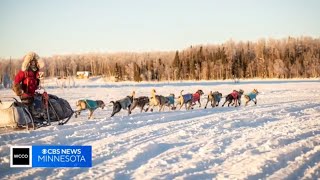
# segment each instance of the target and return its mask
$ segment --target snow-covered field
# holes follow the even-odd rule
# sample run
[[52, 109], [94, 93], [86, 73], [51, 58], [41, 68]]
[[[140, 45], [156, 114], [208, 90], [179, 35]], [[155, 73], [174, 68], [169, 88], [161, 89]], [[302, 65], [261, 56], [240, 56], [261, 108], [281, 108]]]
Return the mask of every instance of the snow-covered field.
[[[47, 91], [68, 100], [74, 109], [76, 100], [85, 98], [92, 99], [100, 99], [109, 104], [105, 110], [97, 109], [92, 120], [87, 119], [88, 112], [82, 113], [79, 118], [72, 118], [67, 125], [60, 126], [56, 125], [42, 128], [30, 132], [24, 131], [4, 133], [0, 134], [0, 179], [84, 179], [102, 178], [109, 179], [256, 179], [320, 179], [320, 80], [271, 80], [265, 81], [259, 80], [245, 81], [235, 84], [230, 81], [224, 81], [160, 83], [115, 83], [107, 84], [101, 80], [97, 79], [92, 81], [76, 82], [76, 88], [54, 88], [55, 83], [47, 83]], [[89, 168], [9, 168], [9, 148], [15, 145], [91, 145], [93, 150], [93, 166]], [[205, 93], [202, 100], [202, 107], [191, 110], [169, 111], [166, 107], [165, 112], [141, 113], [136, 108], [132, 115], [128, 116], [125, 110], [110, 118], [112, 108], [109, 101], [120, 99], [130, 94], [134, 89], [137, 96], [149, 96], [152, 88], [157, 89], [157, 94], [166, 95], [174, 92], [177, 97], [182, 89], [186, 92], [194, 92], [198, 89], [202, 89]], [[259, 91], [257, 106], [251, 102], [247, 107], [221, 107], [204, 109], [206, 96], [210, 90], [219, 91], [226, 95], [234, 89], [241, 89], [248, 93], [256, 87]], [[12, 90], [0, 90], [1, 95], [8, 96], [13, 96]]]

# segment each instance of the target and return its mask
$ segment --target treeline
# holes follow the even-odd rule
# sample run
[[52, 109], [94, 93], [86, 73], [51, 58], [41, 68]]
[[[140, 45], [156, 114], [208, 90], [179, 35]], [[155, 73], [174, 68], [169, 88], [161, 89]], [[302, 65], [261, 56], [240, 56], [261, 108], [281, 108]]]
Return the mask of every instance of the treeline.
[[[288, 38], [278, 40], [274, 39], [262, 39], [256, 42], [239, 42], [229, 41], [223, 44], [217, 45], [210, 45], [192, 46], [184, 50], [172, 52], [122, 53], [101, 54], [95, 53], [72, 55], [58, 55], [50, 57], [42, 57], [47, 64], [43, 70], [46, 77], [60, 77], [75, 76], [77, 71], [89, 71], [95, 76], [104, 76], [107, 80], [122, 81], [156, 81], [179, 80], [207, 80], [222, 79], [245, 78], [308, 78], [320, 76], [320, 38], [303, 37], [297, 38], [288, 37]], [[0, 62], [0, 82], [6, 75], [13, 78], [16, 73], [20, 69], [22, 60], [14, 60], [2, 59]], [[37, 52], [40, 56], [42, 52]]]

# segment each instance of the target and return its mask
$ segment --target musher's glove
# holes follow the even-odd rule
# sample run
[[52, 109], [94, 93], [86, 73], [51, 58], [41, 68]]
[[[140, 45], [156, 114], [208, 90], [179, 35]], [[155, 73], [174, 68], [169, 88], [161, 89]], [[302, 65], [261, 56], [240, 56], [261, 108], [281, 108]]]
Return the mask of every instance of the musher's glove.
[[17, 96], [21, 96], [23, 93], [23, 91], [21, 89], [20, 84], [13, 84], [12, 89], [16, 94]]
[[27, 104], [29, 104], [33, 102], [33, 96], [29, 95], [25, 93], [23, 93], [20, 97], [22, 103]]

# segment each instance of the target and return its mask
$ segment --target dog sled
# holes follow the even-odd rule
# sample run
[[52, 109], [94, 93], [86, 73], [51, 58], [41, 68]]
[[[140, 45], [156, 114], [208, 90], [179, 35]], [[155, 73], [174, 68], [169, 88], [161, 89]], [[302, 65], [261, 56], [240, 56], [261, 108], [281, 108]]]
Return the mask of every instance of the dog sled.
[[70, 105], [66, 100], [50, 94], [43, 92], [42, 94], [38, 93], [35, 95], [34, 100], [33, 107], [29, 108], [24, 104], [19, 101], [13, 97], [4, 97], [0, 98], [0, 128], [5, 128], [22, 129], [26, 128], [27, 129], [31, 128], [34, 129], [51, 125], [56, 122], [59, 125], [64, 125], [70, 120], [74, 113]]

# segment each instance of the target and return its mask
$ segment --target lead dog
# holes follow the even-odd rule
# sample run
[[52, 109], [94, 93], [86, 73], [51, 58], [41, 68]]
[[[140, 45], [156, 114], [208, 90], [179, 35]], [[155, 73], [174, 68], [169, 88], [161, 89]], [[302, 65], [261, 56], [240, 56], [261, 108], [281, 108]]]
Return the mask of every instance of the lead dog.
[[241, 88], [239, 91], [233, 90], [233, 92], [227, 95], [225, 101], [222, 106], [223, 107], [227, 101], [228, 103], [229, 101], [228, 106], [229, 108], [229, 106], [232, 102], [234, 99], [235, 106], [236, 108], [239, 104], [240, 107], [241, 103], [241, 96], [242, 96], [244, 92]]
[[207, 108], [207, 104], [210, 102], [211, 103], [211, 107], [214, 107], [219, 106], [220, 101], [222, 97], [222, 93], [220, 93], [217, 91], [213, 92], [211, 90], [208, 96], [207, 102], [205, 108], [205, 109]]
[[93, 112], [98, 108], [104, 109], [105, 105], [105, 104], [102, 100], [98, 100], [94, 101], [95, 100], [82, 99], [84, 100], [78, 100], [76, 103], [76, 109], [77, 109], [75, 113], [75, 117], [77, 118], [81, 111], [85, 110], [89, 110], [89, 114], [88, 119], [92, 118]]
[[201, 107], [200, 97], [204, 94], [202, 90], [200, 89], [195, 92], [197, 93], [192, 94], [190, 93], [182, 95], [183, 89], [180, 93], [180, 97], [179, 95], [178, 100], [177, 106], [180, 105], [179, 111], [181, 109], [184, 104], [187, 111], [188, 110], [191, 108], [193, 109], [192, 106], [194, 106], [197, 101], [199, 103], [199, 107]]
[[247, 106], [247, 104], [251, 101], [252, 101], [256, 104], [255, 105], [257, 104], [257, 100], [256, 97], [258, 94], [259, 93], [257, 89], [254, 89], [253, 91], [248, 94], [247, 94], [244, 96], [247, 101], [246, 100], [245, 106]]
[[109, 102], [113, 104], [113, 111], [111, 115], [112, 118], [116, 113], [120, 112], [121, 109], [128, 110], [128, 115], [132, 114], [131, 113], [131, 109], [130, 108], [133, 101], [133, 99], [135, 94], [134, 90], [132, 94], [132, 95], [116, 101], [116, 102], [113, 101]]

